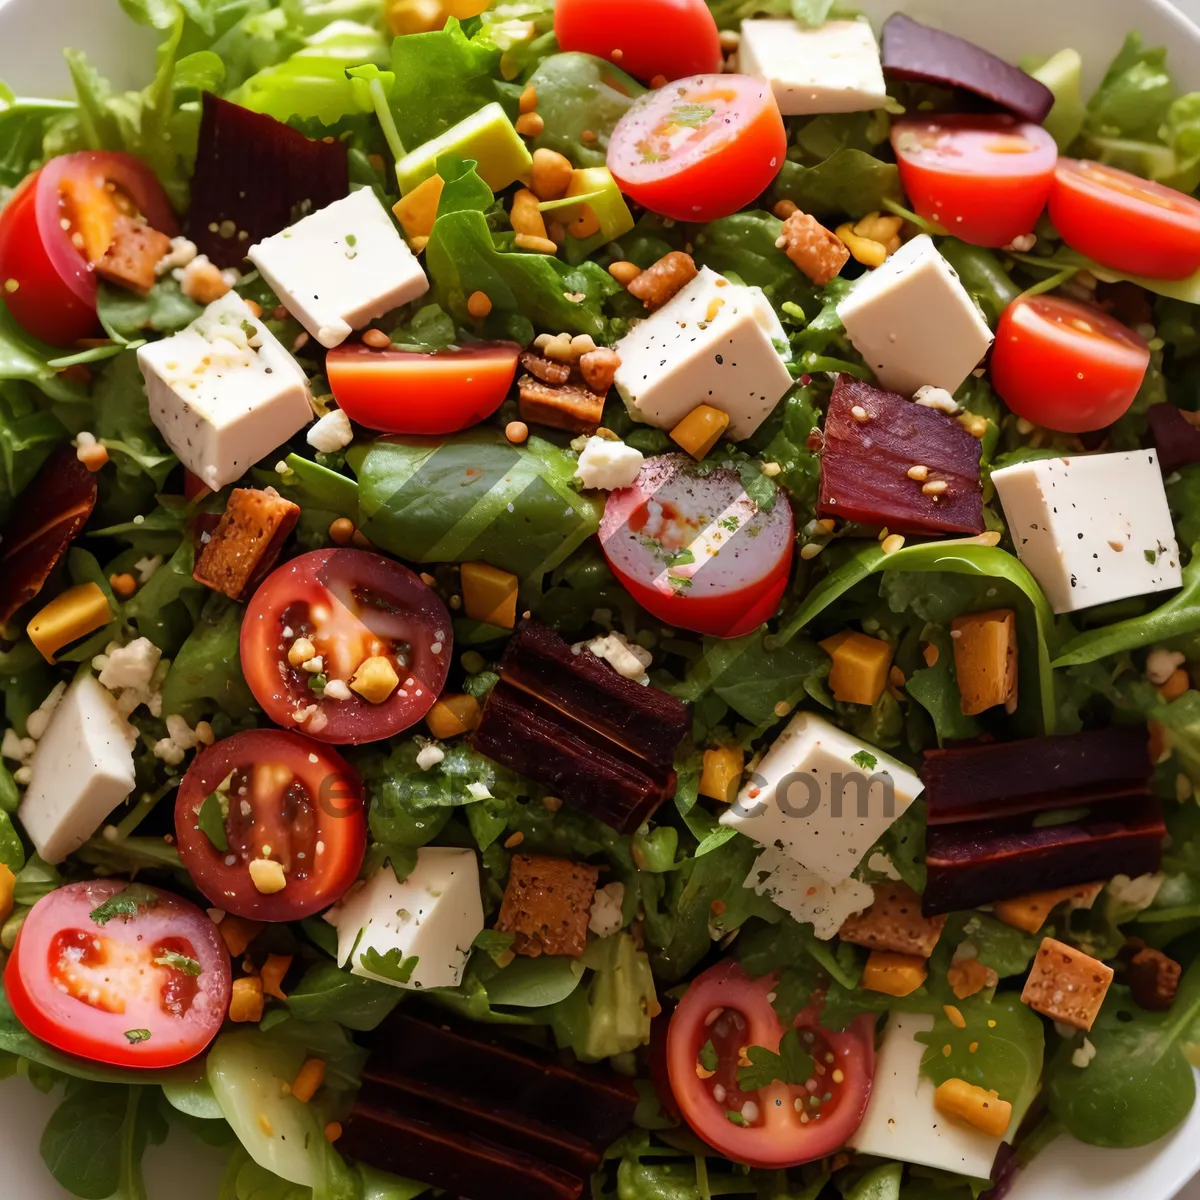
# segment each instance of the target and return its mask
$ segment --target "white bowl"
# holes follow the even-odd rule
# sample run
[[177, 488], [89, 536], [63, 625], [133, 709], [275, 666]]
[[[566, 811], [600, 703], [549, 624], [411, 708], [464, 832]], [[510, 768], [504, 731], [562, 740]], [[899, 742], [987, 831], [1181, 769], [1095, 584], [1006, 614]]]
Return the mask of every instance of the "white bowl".
[[[1170, 46], [1170, 69], [1183, 90], [1200, 89], [1200, 30], [1183, 13], [1200, 20], [1200, 0], [1180, 0], [1178, 9], [1164, 0], [856, 0], [855, 4], [877, 24], [899, 8], [917, 19], [968, 37], [1013, 62], [1025, 54], [1051, 54], [1070, 45], [1084, 56], [1087, 88], [1094, 87], [1130, 29], [1139, 29], [1149, 44]], [[116, 0], [0, 0], [0, 78], [21, 95], [67, 95], [71, 85], [60, 52], [65, 45], [85, 49], [98, 68], [122, 88], [144, 87], [153, 69], [152, 37], [123, 17]], [[1185, 1125], [1155, 1145], [1135, 1150], [1099, 1150], [1063, 1137], [1037, 1158], [1010, 1193], [1012, 1200], [1055, 1200], [1078, 1195], [1094, 1200], [1169, 1200], [1200, 1170], [1200, 1108], [1197, 1104]], [[0, 1170], [4, 1193], [25, 1200], [58, 1200], [69, 1195], [51, 1181], [37, 1153], [38, 1138], [54, 1105], [20, 1078], [0, 1084]], [[214, 1200], [219, 1166], [212, 1150], [175, 1133], [166, 1146], [147, 1153], [149, 1200]], [[1200, 1200], [1200, 1183], [1193, 1183], [1179, 1200]]]

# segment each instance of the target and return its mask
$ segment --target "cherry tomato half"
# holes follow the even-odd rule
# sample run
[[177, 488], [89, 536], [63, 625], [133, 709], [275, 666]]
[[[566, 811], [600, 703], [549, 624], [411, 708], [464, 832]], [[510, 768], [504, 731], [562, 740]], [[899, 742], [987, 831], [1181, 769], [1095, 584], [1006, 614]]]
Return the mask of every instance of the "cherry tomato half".
[[940, 225], [962, 241], [986, 247], [1001, 247], [1032, 231], [1049, 197], [1057, 158], [1057, 144], [1041, 126], [1019, 122], [1010, 116], [962, 115], [941, 116], [896, 122], [891, 135], [903, 186], [917, 214]]
[[112, 240], [113, 223], [123, 207], [144, 216], [152, 227], [169, 236], [178, 234], [178, 226], [162, 187], [146, 165], [126, 153], [84, 152], [55, 158], [23, 183], [0, 215], [0, 280], [6, 285], [3, 297], [16, 322], [31, 335], [53, 345], [65, 346], [96, 331], [97, 281], [91, 265], [102, 257]]
[[1019, 299], [1010, 304], [1001, 316], [990, 363], [991, 378], [996, 391], [1014, 413], [1038, 425], [1058, 431], [1076, 433], [1106, 428], [1126, 413], [1140, 388], [1151, 359], [1146, 341], [1135, 332], [1102, 312], [1065, 298], [1045, 295]]
[[555, 7], [555, 34], [562, 51], [580, 51], [611, 62], [645, 82], [661, 75], [669, 81], [692, 75], [719, 73], [722, 60], [717, 24], [704, 0], [559, 0]]
[[682, 221], [705, 222], [731, 215], [757, 198], [770, 184], [783, 165], [787, 144], [785, 128], [769, 82], [746, 76], [708, 74], [679, 80], [641, 97], [618, 122], [610, 141], [606, 163], [624, 193], [655, 213]]
[[794, 547], [794, 525], [791, 507], [781, 492], [771, 512], [761, 512], [746, 494], [736, 472], [721, 467], [705, 477], [698, 474], [693, 459], [683, 455], [668, 455], [648, 460], [634, 486], [610, 493], [599, 533], [603, 553], [618, 580], [642, 607], [669, 625], [720, 637], [740, 637], [773, 616], [788, 582]]
[[506, 398], [515, 377], [521, 346], [507, 342], [484, 342], [428, 353], [392, 349], [374, 350], [360, 343], [343, 344], [326, 355], [326, 371], [331, 389], [340, 406], [352, 420], [368, 428], [386, 433], [417, 435], [443, 435], [474, 426], [493, 414]]
[[[216, 906], [239, 916], [261, 921], [292, 921], [308, 916], [336, 902], [356, 879], [366, 848], [366, 827], [361, 782], [356, 772], [334, 751], [294, 733], [260, 729], [238, 733], [203, 750], [192, 762], [179, 788], [174, 814], [179, 854], [200, 891]], [[270, 860], [282, 866], [284, 885], [274, 892], [263, 892], [249, 869], [254, 860]], [[200, 811], [213, 794], [222, 814], [216, 842]]]
[[1160, 279], [1183, 279], [1200, 270], [1200, 202], [1182, 192], [1100, 163], [1062, 158], [1058, 163], [1049, 201], [1050, 220], [1069, 246], [1108, 268], [1130, 274]]
[[219, 1031], [229, 1005], [231, 986], [230, 958], [216, 926], [200, 908], [166, 891], [117, 880], [95, 880], [63, 886], [40, 899], [27, 916], [5, 969], [4, 987], [15, 1015], [31, 1034], [69, 1054], [122, 1067], [163, 1068], [185, 1062], [203, 1051]]
[[[874, 1066], [873, 1016], [859, 1017], [845, 1033], [824, 1030], [810, 1013], [802, 1013], [796, 1023], [801, 1048], [826, 1069], [813, 1077], [821, 1084], [818, 1091], [777, 1081], [757, 1090], [743, 1091], [738, 1084], [740, 1049], [757, 1045], [777, 1053], [785, 1031], [768, 997], [776, 983], [774, 975], [751, 980], [735, 960], [725, 960], [695, 979], [671, 1018], [667, 1051], [671, 1088], [683, 1115], [695, 1133], [720, 1153], [736, 1161], [764, 1169], [783, 1169], [819, 1159], [844, 1145], [861, 1123], [870, 1097]], [[710, 1043], [718, 1064], [711, 1075], [700, 1054]], [[739, 1113], [741, 1124], [730, 1121], [729, 1112]]]
[[[326, 549], [302, 555], [277, 568], [259, 587], [246, 608], [240, 635], [241, 664], [256, 700], [274, 723], [332, 744], [361, 744], [393, 736], [424, 718], [444, 686], [452, 658], [453, 630], [449, 613], [439, 597], [408, 568], [381, 555], [357, 549]], [[385, 661], [373, 664], [375, 679], [395, 677], [395, 685], [371, 701], [348, 685], [370, 658]], [[307, 639], [316, 651], [307, 666], [289, 661], [300, 639]], [[325, 689], [313, 688], [318, 676], [325, 681]]]

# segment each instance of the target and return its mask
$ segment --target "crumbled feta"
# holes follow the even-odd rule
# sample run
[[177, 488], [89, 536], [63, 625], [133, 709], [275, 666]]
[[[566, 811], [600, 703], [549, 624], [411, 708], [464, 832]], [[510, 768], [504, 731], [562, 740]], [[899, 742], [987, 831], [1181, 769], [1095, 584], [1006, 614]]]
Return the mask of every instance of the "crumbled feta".
[[1095, 1045], [1085, 1036], [1080, 1047], [1075, 1049], [1071, 1058], [1072, 1064], [1079, 1069], [1085, 1069], [1096, 1056], [1097, 1051]]
[[157, 741], [152, 748], [153, 755], [168, 765], [179, 765], [184, 759], [186, 752], [200, 745], [212, 745], [214, 740], [214, 733], [208, 722], [201, 720], [193, 730], [181, 715], [171, 714], [166, 717], [167, 737]]
[[598, 937], [604, 938], [617, 933], [623, 926], [622, 913], [626, 886], [620, 882], [612, 882], [596, 890], [593, 899], [588, 929]]
[[479, 801], [492, 798], [489, 788], [481, 782], [476, 781], [467, 784], [467, 790], [474, 800]]
[[1153, 685], [1160, 686], [1166, 683], [1178, 668], [1187, 663], [1184, 653], [1157, 648], [1148, 654], [1145, 670], [1146, 677]]
[[18, 763], [22, 766], [27, 766], [32, 759], [37, 747], [36, 739], [28, 736], [23, 737], [17, 734], [16, 730], [10, 727], [4, 731], [3, 739], [0, 743], [0, 755], [4, 758]]
[[342, 409], [333, 409], [314, 423], [307, 432], [306, 439], [309, 445], [322, 453], [334, 453], [349, 445], [353, 440], [353, 432], [350, 420]]
[[951, 393], [942, 388], [927, 385], [918, 389], [914, 395], [914, 402], [919, 405], [931, 408], [949, 415], [957, 414], [959, 407]]
[[615, 631], [605, 636], [594, 638], [586, 644], [589, 651], [595, 656], [605, 660], [621, 675], [645, 686], [649, 684], [648, 668], [652, 665], [653, 657], [649, 651], [638, 645], [629, 641], [622, 633]]
[[594, 436], [588, 439], [579, 458], [576, 475], [585, 489], [614, 490], [632, 486], [640, 472], [645, 459], [641, 452], [619, 440], [611, 440]]
[[345, 700], [350, 699], [351, 695], [350, 689], [345, 681], [338, 679], [330, 679], [326, 684], [322, 694], [323, 698], [327, 698], [335, 700]]
[[804, 868], [781, 851], [768, 847], [759, 855], [743, 885], [769, 898], [801, 924], [811, 923], [816, 937], [822, 941], [834, 938], [847, 918], [866, 909], [873, 902], [874, 892], [870, 885], [851, 878], [834, 885]]
[[901, 876], [894, 863], [887, 855], [880, 852], [875, 852], [867, 859], [867, 869], [891, 880], [900, 880]]
[[1132, 878], [1123, 874], [1113, 877], [1106, 886], [1106, 890], [1114, 902], [1132, 915], [1142, 911], [1153, 903], [1165, 879], [1165, 874], [1155, 873]]
[[154, 555], [141, 558], [135, 562], [134, 567], [138, 577], [139, 584], [146, 584], [162, 564], [163, 560], [163, 555]]
[[171, 239], [169, 252], [155, 265], [155, 272], [158, 277], [178, 268], [186, 268], [198, 255], [198, 249], [194, 243], [185, 237], [181, 236]]
[[443, 749], [431, 743], [422, 747], [416, 758], [416, 765], [423, 771], [429, 770], [443, 761], [445, 757]]
[[172, 270], [172, 276], [180, 285], [180, 289], [185, 296], [197, 303], [204, 304], [211, 303], [229, 293], [240, 281], [240, 273], [234, 269], [219, 270], [205, 255], [198, 255], [183, 267]]
[[116, 696], [118, 710], [126, 717], [144, 704], [152, 716], [161, 716], [161, 686], [168, 666], [161, 661], [161, 651], [147, 638], [138, 638], [124, 647], [115, 642], [108, 645], [104, 654], [96, 656], [91, 663], [99, 673], [99, 682]]

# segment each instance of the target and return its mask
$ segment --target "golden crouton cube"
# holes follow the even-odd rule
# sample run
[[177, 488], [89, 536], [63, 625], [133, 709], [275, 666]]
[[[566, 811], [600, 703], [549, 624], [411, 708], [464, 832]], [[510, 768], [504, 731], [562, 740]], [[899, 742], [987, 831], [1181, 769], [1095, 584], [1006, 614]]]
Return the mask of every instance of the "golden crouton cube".
[[235, 600], [245, 598], [265, 576], [277, 560], [287, 538], [299, 519], [300, 507], [280, 495], [273, 487], [264, 489], [238, 488], [231, 493], [227, 506], [198, 559], [192, 576], [196, 581]]
[[843, 924], [839, 933], [840, 939], [875, 950], [882, 950], [928, 958], [936, 945], [946, 921], [946, 916], [927, 917], [922, 914], [920, 897], [901, 881], [873, 885], [875, 900], [864, 912], [849, 917]]
[[823, 287], [840, 274], [850, 257], [850, 251], [837, 234], [825, 227], [811, 215], [797, 210], [785, 220], [777, 245], [783, 249], [792, 263], [818, 287]]
[[598, 874], [596, 867], [541, 855], [513, 855], [509, 877], [495, 929], [514, 934], [513, 951], [534, 958], [542, 954], [581, 957], [586, 946], [589, 917]]
[[1018, 683], [1018, 659], [1015, 612], [1009, 608], [959, 616], [951, 622], [955, 668], [961, 699], [961, 709], [964, 715], [977, 715], [995, 706], [1004, 705], [1010, 712], [1016, 707]]
[[1052, 938], [1044, 938], [1035, 957], [1021, 997], [1022, 1001], [1036, 1011], [1058, 1022], [1086, 1031], [1091, 1029], [1114, 975], [1110, 967], [1074, 948]]

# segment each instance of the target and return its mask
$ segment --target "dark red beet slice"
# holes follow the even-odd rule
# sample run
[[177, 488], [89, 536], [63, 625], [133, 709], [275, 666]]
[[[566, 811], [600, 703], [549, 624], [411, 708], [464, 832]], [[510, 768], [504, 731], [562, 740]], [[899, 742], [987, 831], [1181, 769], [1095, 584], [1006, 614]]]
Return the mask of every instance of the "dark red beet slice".
[[1024, 120], [1041, 124], [1053, 106], [1054, 97], [1050, 89], [1025, 72], [977, 45], [942, 30], [923, 25], [898, 12], [884, 24], [882, 38], [882, 60], [885, 73], [893, 77], [954, 86], [981, 96], [1009, 110]]
[[349, 194], [347, 149], [341, 141], [311, 140], [275, 118], [254, 112], [205, 93], [187, 234], [202, 253], [221, 268], [239, 267], [251, 245], [277, 233], [300, 218]]
[[1151, 435], [1164, 475], [1168, 475], [1184, 466], [1200, 462], [1200, 428], [1187, 417], [1197, 418], [1198, 414], [1190, 413], [1186, 415], [1172, 403], [1162, 403], [1149, 408], [1147, 415]]
[[86, 469], [70, 446], [63, 446], [53, 452], [18, 499], [11, 519], [0, 534], [0, 623], [8, 621], [22, 606], [38, 594], [52, 571], [91, 515], [97, 499], [96, 477]]
[[1011, 816], [1054, 808], [1066, 808], [1146, 791], [1152, 771], [1147, 727], [1132, 724], [1060, 736], [1034, 738], [1015, 742], [926, 751], [921, 769], [930, 826]]
[[582, 1195], [584, 1180], [529, 1155], [486, 1139], [369, 1105], [361, 1100], [355, 1103], [338, 1144], [339, 1151], [356, 1160], [403, 1177], [429, 1183], [465, 1200], [490, 1200], [494, 1197], [511, 1197], [526, 1200], [577, 1200]]
[[929, 827], [926, 848], [927, 883], [923, 899], [923, 913], [930, 916], [974, 907], [1023, 894], [1110, 878], [1120, 873], [1134, 876], [1159, 871], [1166, 832], [1158, 800], [1143, 795], [1107, 800], [1092, 807], [1086, 817], [1063, 824], [1038, 826], [1036, 814], [1004, 820]]
[[[981, 443], [952, 418], [843, 373], [837, 380], [830, 400], [824, 429], [818, 514], [908, 534], [980, 533], [985, 530], [980, 479]], [[908, 476], [910, 468], [927, 467], [927, 474], [917, 481]], [[929, 489], [942, 482], [945, 490]]]

